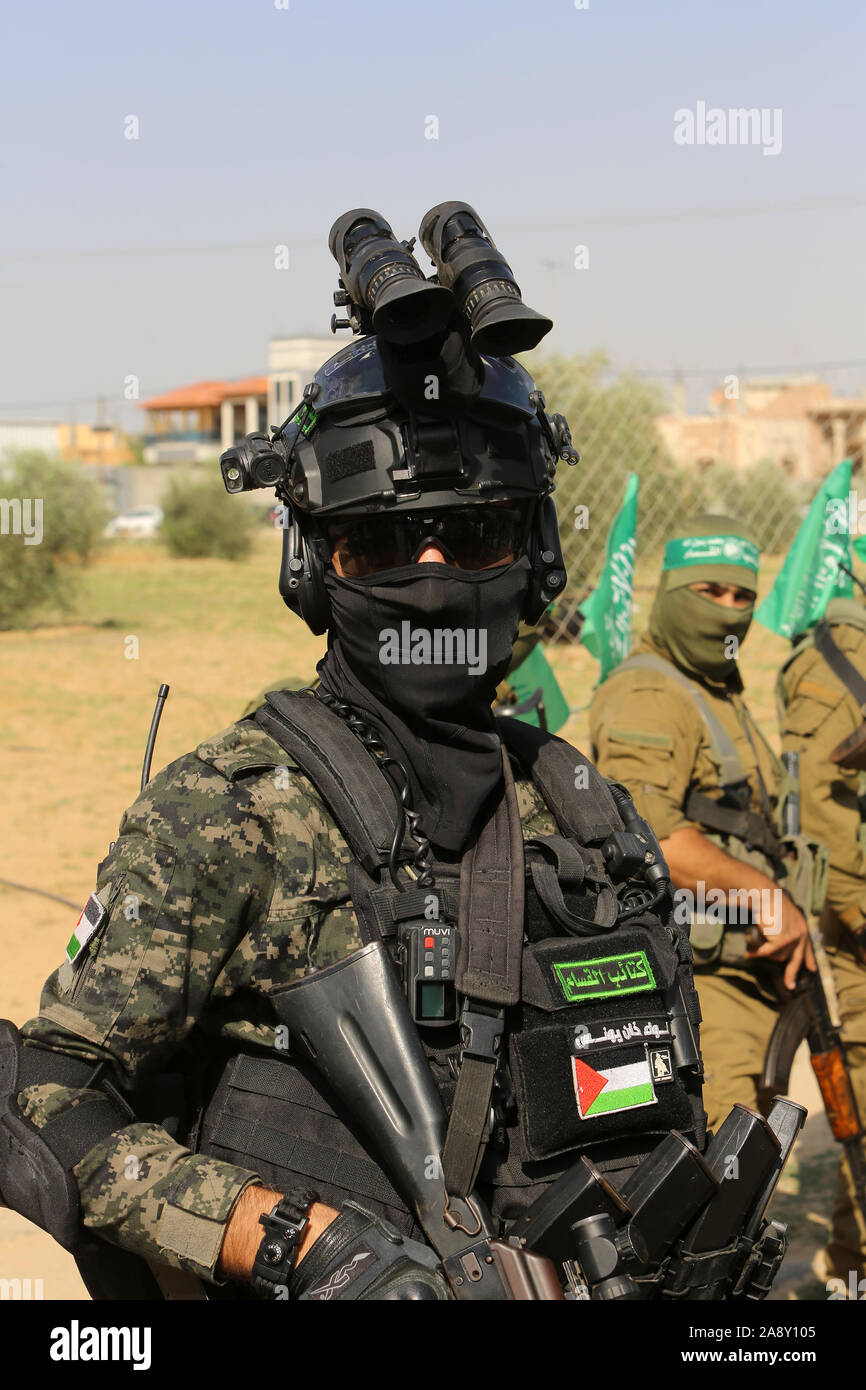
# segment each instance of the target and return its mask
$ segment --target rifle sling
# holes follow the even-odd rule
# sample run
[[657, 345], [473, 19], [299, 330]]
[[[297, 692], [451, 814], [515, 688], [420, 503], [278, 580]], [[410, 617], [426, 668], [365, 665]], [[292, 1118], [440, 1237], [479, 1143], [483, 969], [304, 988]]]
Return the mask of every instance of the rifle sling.
[[863, 712], [866, 713], [866, 680], [840, 649], [833, 638], [828, 622], [823, 619], [815, 625], [813, 638], [815, 646], [834, 674], [854, 697]]
[[782, 845], [772, 826], [763, 817], [754, 811], [721, 806], [716, 799], [694, 789], [688, 793], [683, 806], [684, 814], [709, 829], [735, 837], [744, 843], [747, 848], [758, 848], [771, 859], [777, 860], [782, 857]]

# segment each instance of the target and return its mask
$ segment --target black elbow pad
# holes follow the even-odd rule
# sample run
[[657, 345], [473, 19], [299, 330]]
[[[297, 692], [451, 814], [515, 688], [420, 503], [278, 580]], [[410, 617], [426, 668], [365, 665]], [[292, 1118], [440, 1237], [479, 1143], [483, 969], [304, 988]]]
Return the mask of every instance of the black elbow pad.
[[122, 1102], [96, 1090], [78, 1105], [39, 1128], [21, 1114], [16, 1100], [20, 1091], [41, 1081], [84, 1087], [95, 1066], [39, 1048], [25, 1048], [17, 1028], [8, 1020], [0, 1020], [0, 1201], [53, 1236], [66, 1249], [72, 1251], [87, 1243], [82, 1227], [78, 1186], [71, 1169], [103, 1138], [130, 1123], [134, 1116]]

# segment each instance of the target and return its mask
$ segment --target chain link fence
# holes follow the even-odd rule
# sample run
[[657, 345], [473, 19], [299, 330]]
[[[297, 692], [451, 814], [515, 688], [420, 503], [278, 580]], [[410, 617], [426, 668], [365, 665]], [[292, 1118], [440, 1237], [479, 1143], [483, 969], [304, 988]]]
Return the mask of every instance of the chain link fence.
[[603, 353], [580, 358], [540, 357], [526, 362], [546, 398], [548, 410], [565, 414], [582, 461], [575, 468], [558, 468], [556, 500], [569, 585], [546, 628], [553, 640], [574, 640], [576, 608], [596, 584], [603, 562], [609, 527], [622, 502], [629, 472], [639, 477], [637, 563], [657, 558], [674, 527], [699, 512], [723, 513], [744, 523], [766, 557], [786, 553], [824, 476], [845, 456], [854, 459], [853, 485], [866, 494], [862, 471], [866, 423], [866, 366], [859, 364], [826, 375], [761, 381], [722, 373], [671, 373], [666, 379], [613, 369]]

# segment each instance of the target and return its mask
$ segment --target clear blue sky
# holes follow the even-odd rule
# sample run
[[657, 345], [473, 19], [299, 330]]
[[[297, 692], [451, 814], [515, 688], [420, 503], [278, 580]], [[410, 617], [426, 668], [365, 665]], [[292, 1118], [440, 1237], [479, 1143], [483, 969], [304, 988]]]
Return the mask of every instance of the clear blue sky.
[[[859, 1], [737, 0], [723, 5], [681, 0], [591, 0], [583, 11], [570, 0], [443, 0], [425, 7], [388, 0], [290, 0], [288, 11], [267, 0], [150, 0], [145, 4], [40, 2], [7, 11], [0, 153], [2, 360], [0, 415], [64, 414], [68, 400], [88, 419], [97, 394], [118, 399], [127, 373], [140, 376], [143, 396], [205, 376], [236, 376], [263, 369], [270, 335], [326, 331], [336, 270], [325, 241], [334, 216], [357, 204], [380, 208], [401, 236], [414, 234], [426, 209], [444, 199], [463, 198], [475, 205], [512, 264], [528, 303], [555, 311], [554, 347], [570, 352], [605, 347], [616, 362], [657, 370], [866, 362], [865, 7]], [[678, 146], [673, 139], [674, 111], [702, 102], [719, 107], [782, 108], [782, 151], [775, 158], [754, 147]], [[840, 389], [864, 389], [866, 364], [836, 373]], [[291, 269], [272, 268], [276, 243], [289, 246]], [[589, 246], [589, 270], [573, 269], [574, 246]], [[425, 140], [425, 117], [438, 116], [439, 140]], [[139, 140], [124, 139], [124, 118], [140, 121]]]

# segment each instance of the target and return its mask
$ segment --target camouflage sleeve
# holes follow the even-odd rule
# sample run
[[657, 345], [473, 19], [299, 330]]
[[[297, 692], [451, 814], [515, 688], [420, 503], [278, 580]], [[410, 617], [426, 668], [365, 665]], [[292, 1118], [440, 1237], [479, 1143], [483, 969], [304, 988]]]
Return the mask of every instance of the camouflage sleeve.
[[668, 682], [663, 690], [640, 680], [633, 683], [627, 673], [598, 687], [590, 712], [590, 728], [594, 760], [604, 776], [624, 784], [630, 793], [640, 814], [647, 820], [660, 841], [678, 830], [696, 825], [684, 815], [682, 808], [692, 777], [701, 737], [700, 731]]
[[783, 750], [800, 754], [801, 824], [804, 832], [829, 849], [830, 859], [827, 902], [838, 915], [857, 907], [866, 915], [866, 856], [861, 838], [861, 819], [858, 798], [858, 773], [844, 770], [830, 762], [829, 755], [835, 746], [858, 728], [861, 722], [860, 712], [852, 696], [819, 677], [823, 672], [807, 669], [807, 673], [795, 681], [786, 710], [782, 731]]
[[[242, 937], [266, 921], [275, 880], [273, 839], [266, 818], [256, 813], [248, 796], [192, 754], [159, 773], [123, 818], [118, 839], [98, 870], [97, 893], [107, 913], [76, 971], [65, 963], [45, 984], [39, 1015], [22, 1029], [26, 1039], [73, 1056], [109, 1062], [126, 1085], [136, 1085], [165, 1071], [203, 1013], [217, 979]], [[189, 1152], [157, 1124], [133, 1123], [100, 1141], [75, 1167], [85, 1225], [115, 1244], [212, 1278], [228, 1215], [241, 1190], [258, 1179], [256, 1173]], [[20, 1093], [19, 1106], [38, 1126], [88, 1093], [66, 1087], [41, 1085]]]
[[[192, 1153], [172, 1139], [158, 1124], [130, 1124], [97, 1143], [73, 1169], [79, 1188], [84, 1226], [108, 1241], [134, 1253], [182, 1269], [212, 1282], [228, 1219], [238, 1197], [250, 1184], [262, 1182], [258, 1174], [210, 1157]], [[17, 1097], [22, 1113], [39, 1128], [60, 1113], [80, 1106], [93, 1092], [45, 1083], [30, 1087]]]

